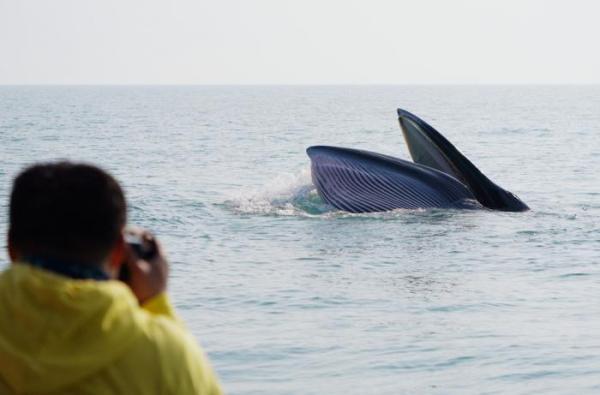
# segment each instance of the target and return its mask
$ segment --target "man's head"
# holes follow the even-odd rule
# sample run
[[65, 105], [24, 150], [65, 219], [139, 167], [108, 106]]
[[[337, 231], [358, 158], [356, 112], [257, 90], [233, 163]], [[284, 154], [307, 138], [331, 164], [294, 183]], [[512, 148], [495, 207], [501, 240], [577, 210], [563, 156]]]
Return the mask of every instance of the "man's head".
[[126, 203], [122, 189], [114, 178], [100, 169], [90, 165], [66, 162], [37, 164], [21, 172], [14, 181], [10, 202], [8, 241], [12, 259], [25, 259], [29, 257], [50, 258], [75, 263], [98, 265], [102, 264], [122, 241], [122, 231], [126, 221]]

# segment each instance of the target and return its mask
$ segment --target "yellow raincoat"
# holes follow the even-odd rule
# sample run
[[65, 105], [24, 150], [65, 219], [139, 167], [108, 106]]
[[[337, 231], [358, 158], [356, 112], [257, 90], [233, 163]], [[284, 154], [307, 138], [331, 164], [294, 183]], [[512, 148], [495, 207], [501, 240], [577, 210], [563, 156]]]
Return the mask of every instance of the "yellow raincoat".
[[140, 308], [135, 297], [126, 285], [118, 281], [75, 280], [24, 264], [14, 264], [0, 275], [0, 394], [125, 394], [129, 395], [174, 394], [220, 394], [218, 383], [207, 361], [192, 336], [176, 318], [165, 294], [157, 296]]

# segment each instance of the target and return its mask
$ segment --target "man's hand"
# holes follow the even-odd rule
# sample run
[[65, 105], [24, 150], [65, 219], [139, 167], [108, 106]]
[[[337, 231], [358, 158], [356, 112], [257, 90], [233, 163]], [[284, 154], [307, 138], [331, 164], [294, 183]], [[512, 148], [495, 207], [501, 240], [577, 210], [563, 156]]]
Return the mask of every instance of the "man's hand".
[[125, 261], [122, 265], [126, 265], [129, 270], [129, 277], [127, 284], [131, 289], [139, 301], [140, 305], [155, 296], [165, 291], [167, 286], [168, 274], [168, 263], [160, 244], [148, 231], [134, 228], [126, 230], [140, 236], [144, 242], [149, 243], [155, 248], [156, 252], [153, 257], [146, 260], [139, 257], [135, 251], [128, 245], [126, 245]]

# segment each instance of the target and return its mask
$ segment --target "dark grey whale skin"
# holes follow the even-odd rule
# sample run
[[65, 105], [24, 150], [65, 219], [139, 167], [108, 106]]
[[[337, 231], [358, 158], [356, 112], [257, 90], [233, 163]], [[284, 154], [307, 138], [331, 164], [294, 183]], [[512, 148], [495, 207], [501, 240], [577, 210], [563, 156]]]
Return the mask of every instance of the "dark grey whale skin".
[[475, 199], [470, 191], [458, 180], [440, 171], [410, 162], [372, 152], [339, 147], [321, 146], [312, 146], [306, 150], [311, 160], [311, 170], [313, 182], [323, 200], [340, 210], [355, 213], [388, 211], [393, 209], [444, 208], [460, 208], [468, 206], [467, 199]]
[[486, 208], [505, 211], [524, 211], [530, 208], [510, 192], [503, 189], [495, 184], [484, 175], [446, 139], [438, 132], [418, 117], [404, 110], [398, 109], [399, 121], [412, 156], [416, 163], [373, 152], [347, 148], [327, 146], [312, 146], [307, 149], [307, 153], [311, 160], [311, 173], [313, 182], [319, 194], [324, 201], [340, 210], [355, 213], [388, 211], [398, 209], [439, 208]]

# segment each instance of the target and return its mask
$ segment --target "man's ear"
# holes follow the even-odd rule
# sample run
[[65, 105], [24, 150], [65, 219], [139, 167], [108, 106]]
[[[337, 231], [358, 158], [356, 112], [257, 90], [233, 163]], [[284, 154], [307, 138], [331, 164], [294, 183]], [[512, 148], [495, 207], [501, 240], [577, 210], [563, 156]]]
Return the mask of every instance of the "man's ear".
[[124, 238], [122, 234], [120, 234], [118, 239], [110, 253], [107, 260], [108, 268], [112, 273], [118, 273], [120, 268], [123, 263], [125, 259], [125, 242]]
[[11, 263], [15, 263], [19, 259], [19, 255], [20, 255], [14, 244], [10, 235], [10, 230], [9, 230], [7, 238], [7, 252]]

